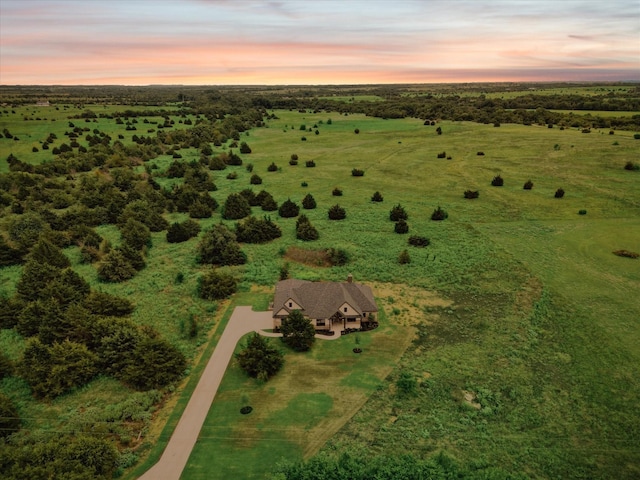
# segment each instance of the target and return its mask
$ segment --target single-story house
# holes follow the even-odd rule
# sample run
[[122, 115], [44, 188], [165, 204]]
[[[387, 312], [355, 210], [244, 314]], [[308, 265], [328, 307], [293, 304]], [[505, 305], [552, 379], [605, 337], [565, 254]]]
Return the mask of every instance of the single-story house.
[[296, 279], [288, 279], [277, 282], [274, 300], [272, 307], [273, 312], [274, 330], [278, 331], [283, 320], [294, 310], [300, 310], [312, 323], [317, 331], [345, 333], [354, 330], [367, 329], [376, 326], [374, 313], [378, 311], [372, 291], [369, 286], [353, 282], [353, 277], [349, 275], [346, 282], [314, 282]]

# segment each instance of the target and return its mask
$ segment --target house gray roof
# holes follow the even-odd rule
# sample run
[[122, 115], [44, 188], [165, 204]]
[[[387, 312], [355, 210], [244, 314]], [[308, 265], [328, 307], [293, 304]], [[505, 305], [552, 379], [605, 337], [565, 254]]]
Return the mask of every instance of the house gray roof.
[[296, 303], [302, 307], [304, 314], [311, 318], [328, 318], [335, 314], [345, 302], [357, 311], [361, 316], [363, 312], [376, 312], [377, 308], [371, 288], [366, 285], [348, 282], [313, 282], [295, 279], [289, 279], [278, 282], [274, 300], [274, 313], [282, 308], [289, 309], [286, 303], [289, 298], [293, 299]]

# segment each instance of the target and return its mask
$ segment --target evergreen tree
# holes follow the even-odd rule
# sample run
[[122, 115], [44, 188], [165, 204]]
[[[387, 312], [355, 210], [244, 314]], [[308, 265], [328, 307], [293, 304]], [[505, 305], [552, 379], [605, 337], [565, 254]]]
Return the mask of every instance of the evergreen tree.
[[283, 342], [296, 351], [305, 351], [309, 350], [315, 341], [315, 331], [314, 327], [309, 320], [304, 317], [300, 310], [293, 310], [287, 317], [282, 320], [281, 328], [282, 338]]
[[237, 281], [232, 275], [212, 269], [199, 278], [198, 293], [201, 298], [209, 300], [220, 300], [228, 297], [235, 293], [237, 288]]
[[317, 205], [315, 200], [314, 198], [311, 194], [307, 194], [302, 201], [302, 205], [304, 209], [315, 209]]
[[299, 212], [299, 206], [294, 202], [288, 199], [281, 204], [278, 210], [280, 216], [284, 218], [290, 218], [298, 216]]
[[223, 207], [222, 214], [222, 218], [230, 220], [234, 220], [243, 218], [251, 214], [251, 208], [245, 197], [239, 194], [230, 194], [227, 198]]
[[400, 220], [408, 220], [408, 215], [403, 207], [399, 204], [398, 204], [391, 209], [389, 218], [391, 219], [389, 220], [396, 222]]
[[235, 234], [224, 225], [220, 224], [215, 226], [209, 231], [205, 232], [198, 245], [198, 262], [203, 264], [226, 265], [238, 265], [246, 263], [246, 255], [241, 250], [236, 238]]
[[268, 340], [260, 335], [256, 331], [247, 341], [245, 348], [235, 355], [240, 367], [250, 376], [258, 379], [262, 381], [266, 381], [280, 370], [284, 362], [283, 355], [278, 349], [272, 346]]

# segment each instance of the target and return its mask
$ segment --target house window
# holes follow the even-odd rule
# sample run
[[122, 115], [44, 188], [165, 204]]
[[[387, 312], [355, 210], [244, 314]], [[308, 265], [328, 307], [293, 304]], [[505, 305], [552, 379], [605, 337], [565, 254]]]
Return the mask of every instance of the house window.
[[348, 308], [346, 307], [344, 307], [343, 311], [346, 313], [348, 310]]
[[288, 305], [289, 308], [292, 308], [293, 305], [292, 302], [289, 302]]
[[323, 319], [319, 320], [317, 320], [317, 326], [325, 326], [325, 320]]
[[348, 317], [347, 322], [352, 323], [352, 322], [356, 322], [357, 319], [355, 318], [349, 318]]
[[367, 313], [365, 312], [363, 312], [363, 317], [366, 317], [367, 315]]

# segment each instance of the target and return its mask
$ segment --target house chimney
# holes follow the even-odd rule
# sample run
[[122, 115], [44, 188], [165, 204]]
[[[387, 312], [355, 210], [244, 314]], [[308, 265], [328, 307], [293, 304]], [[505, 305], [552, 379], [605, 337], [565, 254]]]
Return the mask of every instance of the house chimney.
[[347, 277], [347, 283], [352, 283], [353, 281], [353, 277], [351, 273], [349, 273]]

